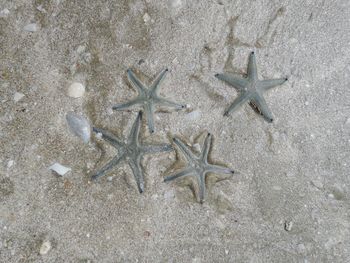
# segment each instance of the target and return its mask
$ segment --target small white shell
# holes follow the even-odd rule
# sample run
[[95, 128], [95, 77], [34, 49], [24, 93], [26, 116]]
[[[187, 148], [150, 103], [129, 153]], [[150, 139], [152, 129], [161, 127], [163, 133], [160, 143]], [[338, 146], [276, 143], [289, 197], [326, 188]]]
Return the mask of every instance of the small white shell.
[[44, 241], [41, 246], [40, 249], [39, 253], [41, 254], [39, 255], [46, 255], [49, 251], [51, 248], [51, 243], [48, 241]]
[[72, 170], [70, 169], [72, 168], [66, 167], [58, 163], [55, 163], [49, 167], [49, 169], [54, 171], [58, 174], [62, 176], [68, 172]]
[[79, 137], [86, 143], [90, 142], [91, 132], [91, 127], [89, 121], [82, 116], [79, 115], [73, 112], [68, 112], [66, 116], [66, 119], [69, 127], [72, 133]]
[[79, 98], [83, 96], [85, 92], [85, 89], [84, 85], [78, 82], [74, 82], [68, 87], [67, 94], [70, 97], [75, 98]]

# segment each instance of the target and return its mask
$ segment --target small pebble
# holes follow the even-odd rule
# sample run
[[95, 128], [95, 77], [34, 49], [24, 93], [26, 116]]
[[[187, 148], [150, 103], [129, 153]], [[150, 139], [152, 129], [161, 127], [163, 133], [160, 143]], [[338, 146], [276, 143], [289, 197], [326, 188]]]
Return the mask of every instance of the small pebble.
[[150, 22], [151, 18], [148, 13], [145, 13], [143, 17], [143, 19], [146, 24]]
[[192, 148], [197, 152], [200, 152], [201, 148], [199, 144], [200, 143], [197, 143], [193, 144]]
[[25, 26], [24, 27], [23, 29], [28, 32], [36, 32], [38, 29], [38, 27], [36, 23], [33, 23], [29, 24]]
[[71, 168], [67, 167], [64, 166], [58, 163], [56, 163], [49, 167], [49, 170], [51, 170], [62, 176], [66, 174], [67, 172], [71, 171]]
[[79, 98], [83, 96], [85, 92], [85, 88], [84, 85], [78, 82], [73, 82], [69, 87], [67, 93], [68, 96], [74, 98]]
[[17, 92], [14, 94], [14, 101], [17, 102], [21, 100], [25, 95], [23, 93]]
[[44, 241], [41, 246], [40, 249], [40, 255], [46, 255], [49, 251], [51, 248], [51, 243], [48, 241]]
[[14, 160], [9, 160], [7, 164], [7, 168], [11, 168], [14, 164]]
[[6, 7], [5, 9], [1, 10], [0, 13], [0, 18], [4, 18], [8, 16], [10, 12]]
[[102, 139], [102, 135], [103, 137], [102, 133], [98, 133], [100, 132], [96, 133], [96, 138], [98, 139]]
[[284, 225], [284, 229], [289, 232], [290, 231], [291, 231], [293, 226], [293, 222], [291, 221], [286, 221]]

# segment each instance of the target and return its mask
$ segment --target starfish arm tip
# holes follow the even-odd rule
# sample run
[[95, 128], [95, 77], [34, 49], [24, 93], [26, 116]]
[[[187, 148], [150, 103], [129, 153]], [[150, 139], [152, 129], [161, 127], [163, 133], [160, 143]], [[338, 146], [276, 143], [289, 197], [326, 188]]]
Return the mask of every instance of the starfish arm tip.
[[255, 53], [255, 51], [252, 51], [251, 54], [254, 55]]
[[169, 177], [168, 176], [164, 178], [163, 181], [164, 182], [166, 183], [170, 181]]
[[226, 111], [227, 112], [224, 112], [223, 116], [228, 117], [229, 115], [230, 114]]
[[167, 68], [166, 67], [164, 71], [168, 72], [170, 70]]
[[286, 76], [285, 81], [288, 81], [288, 77], [287, 78]]

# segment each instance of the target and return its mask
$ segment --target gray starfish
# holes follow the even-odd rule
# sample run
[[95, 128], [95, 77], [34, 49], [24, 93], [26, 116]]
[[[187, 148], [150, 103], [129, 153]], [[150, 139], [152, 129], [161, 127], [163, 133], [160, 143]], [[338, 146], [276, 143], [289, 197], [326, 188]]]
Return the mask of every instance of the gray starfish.
[[164, 181], [166, 182], [171, 181], [178, 178], [192, 175], [196, 177], [198, 183], [199, 191], [199, 199], [200, 203], [203, 203], [205, 198], [206, 192], [206, 186], [205, 182], [207, 173], [232, 174], [235, 172], [227, 167], [217, 165], [209, 164], [208, 161], [208, 156], [211, 144], [212, 138], [211, 134], [209, 132], [203, 144], [203, 150], [199, 156], [193, 153], [182, 141], [177, 138], [173, 138], [174, 143], [177, 145], [186, 158], [188, 162], [188, 166], [180, 171], [172, 175], [165, 177]]
[[271, 113], [269, 109], [263, 96], [263, 92], [269, 89], [282, 84], [289, 79], [285, 78], [265, 80], [259, 80], [258, 78], [256, 62], [255, 55], [252, 51], [249, 57], [247, 78], [241, 78], [228, 73], [214, 75], [219, 79], [224, 81], [235, 88], [240, 94], [225, 112], [223, 116], [228, 116], [229, 113], [235, 110], [239, 107], [245, 102], [249, 102], [253, 109], [262, 115], [267, 122], [272, 122], [273, 118]]
[[148, 144], [140, 144], [139, 139], [140, 125], [141, 127], [142, 112], [140, 111], [133, 125], [129, 135], [126, 142], [123, 141], [115, 137], [115, 136], [104, 130], [99, 128], [93, 128], [94, 132], [102, 134], [102, 138], [111, 144], [115, 148], [118, 150], [118, 155], [106, 164], [97, 172], [92, 176], [93, 181], [94, 180], [104, 175], [117, 166], [123, 161], [126, 160], [133, 172], [140, 193], [144, 192], [144, 176], [141, 167], [141, 159], [143, 155], [148, 153], [165, 152], [171, 151], [174, 148], [169, 144], [150, 145]]
[[163, 80], [165, 76], [168, 71], [168, 69], [163, 70], [155, 79], [150, 87], [148, 88], [137, 78], [131, 69], [128, 69], [127, 72], [128, 78], [130, 82], [133, 86], [138, 92], [138, 96], [134, 99], [126, 103], [113, 106], [113, 110], [124, 110], [132, 106], [137, 104], [141, 104], [146, 115], [150, 132], [153, 133], [154, 131], [154, 124], [153, 115], [155, 111], [155, 106], [158, 105], [170, 107], [175, 107], [176, 109], [180, 109], [185, 108], [185, 105], [178, 104], [161, 97], [158, 94], [159, 89], [161, 81]]

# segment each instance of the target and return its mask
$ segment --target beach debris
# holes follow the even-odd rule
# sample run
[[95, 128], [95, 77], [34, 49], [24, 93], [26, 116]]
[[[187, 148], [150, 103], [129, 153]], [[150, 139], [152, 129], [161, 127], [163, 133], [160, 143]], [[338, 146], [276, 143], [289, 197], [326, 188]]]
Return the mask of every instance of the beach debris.
[[73, 112], [69, 112], [66, 114], [66, 118], [70, 131], [77, 136], [81, 138], [84, 142], [84, 143], [88, 143], [90, 141], [91, 133], [91, 127], [89, 121], [85, 118], [84, 117]]
[[49, 170], [51, 170], [55, 172], [59, 175], [62, 176], [66, 174], [67, 172], [71, 171], [71, 168], [67, 167], [64, 166], [58, 163], [55, 163], [49, 167]]

